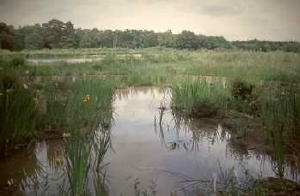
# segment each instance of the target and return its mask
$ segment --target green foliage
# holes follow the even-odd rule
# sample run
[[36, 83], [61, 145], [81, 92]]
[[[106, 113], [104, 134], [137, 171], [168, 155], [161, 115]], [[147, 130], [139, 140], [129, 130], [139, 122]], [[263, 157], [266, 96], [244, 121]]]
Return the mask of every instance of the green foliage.
[[224, 37], [220, 36], [208, 36], [207, 39], [207, 47], [208, 49], [225, 48], [231, 48], [231, 45]]
[[44, 47], [49, 48], [63, 48], [64, 46], [69, 44], [69, 40], [68, 37], [72, 37], [74, 33], [74, 30], [73, 25], [71, 22], [67, 22], [65, 23], [56, 19], [53, 19], [46, 23], [44, 23], [42, 24], [42, 28], [43, 36], [45, 39], [44, 43]]
[[74, 29], [72, 22], [67, 22], [65, 23], [57, 19], [53, 19], [41, 25], [39, 24], [28, 26], [24, 26], [14, 30], [12, 26], [8, 26], [4, 23], [1, 23], [0, 28], [0, 48], [12, 50], [32, 49], [49, 48], [49, 49], [56, 48], [144, 48], [160, 46], [172, 48], [187, 49], [215, 49], [234, 48], [246, 50], [267, 52], [268, 51], [281, 50], [289, 52], [300, 52], [300, 43], [296, 42], [279, 42], [252, 40], [248, 41], [236, 41], [230, 42], [221, 36], [211, 36], [197, 35], [193, 32], [184, 30], [179, 34], [173, 34], [170, 30], [162, 33], [155, 33], [154, 31], [142, 30], [126, 30], [122, 31], [118, 30], [99, 30], [95, 28], [91, 29]]
[[266, 52], [271, 51], [280, 50], [288, 52], [294, 52], [298, 53], [300, 50], [300, 43], [298, 42], [293, 41], [285, 42], [279, 42], [265, 41], [261, 41], [254, 39], [256, 40], [242, 41], [236, 41], [232, 42], [233, 47], [234, 47], [245, 50], [258, 51]]
[[192, 32], [188, 31], [182, 31], [182, 33], [177, 36], [176, 43], [176, 48], [183, 49], [196, 49], [205, 48], [207, 45], [207, 41], [206, 37], [201, 35], [197, 35]]
[[44, 45], [42, 34], [39, 34], [38, 32], [34, 32], [32, 33], [27, 36], [26, 36], [24, 41], [25, 43], [25, 47], [28, 49], [40, 49], [44, 47], [43, 43]]

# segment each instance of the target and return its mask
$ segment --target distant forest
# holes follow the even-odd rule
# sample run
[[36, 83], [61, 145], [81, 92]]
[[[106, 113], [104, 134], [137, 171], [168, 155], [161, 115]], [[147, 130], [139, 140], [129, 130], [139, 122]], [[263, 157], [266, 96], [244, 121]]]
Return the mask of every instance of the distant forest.
[[0, 21], [0, 49], [6, 49], [14, 51], [19, 51], [24, 49], [61, 48], [136, 48], [159, 47], [164, 47], [180, 49], [231, 49], [229, 48], [237, 49], [259, 51], [270, 51], [279, 50], [291, 52], [300, 52], [300, 43], [293, 41], [286, 42], [276, 41], [261, 41], [257, 40], [241, 41], [229, 41], [221, 36], [207, 36], [199, 34], [196, 34], [190, 31], [183, 31], [179, 34], [175, 34], [170, 31], [157, 33], [153, 31], [143, 30], [106, 30], [74, 28], [74, 25], [70, 22], [65, 23], [57, 19], [53, 19], [46, 23], [24, 26], [17, 28], [15, 28]]

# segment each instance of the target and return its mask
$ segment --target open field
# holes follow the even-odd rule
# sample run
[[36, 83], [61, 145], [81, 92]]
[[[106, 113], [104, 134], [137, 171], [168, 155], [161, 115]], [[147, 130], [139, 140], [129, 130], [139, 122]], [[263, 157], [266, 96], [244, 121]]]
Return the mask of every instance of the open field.
[[[55, 190], [64, 195], [119, 195], [123, 192], [127, 195], [160, 195], [167, 194], [182, 195], [186, 191], [209, 194], [216, 191], [229, 195], [267, 195], [275, 189], [272, 182], [281, 183], [286, 194], [299, 192], [300, 130], [300, 54], [276, 51], [272, 52], [260, 52], [233, 50], [178, 50], [162, 48], [149, 48], [143, 49], [64, 49], [26, 51], [0, 54], [0, 109], [1, 125], [0, 135], [1, 171], [7, 169], [9, 164], [13, 164], [28, 152], [32, 158], [22, 165], [18, 165], [10, 173], [0, 172], [0, 193], [6, 194], [10, 192], [33, 193], [41, 194], [49, 188], [50, 192]], [[162, 170], [172, 176], [159, 179], [158, 174], [148, 173], [149, 167]], [[60, 176], [59, 184], [44, 180], [44, 170], [51, 170], [50, 178]], [[35, 151], [38, 147], [47, 152], [47, 158], [42, 159], [47, 166], [39, 164], [39, 157]], [[119, 163], [138, 167], [137, 171], [129, 167], [124, 172]], [[179, 181], [182, 185], [179, 189], [172, 185]], [[40, 147], [43, 142], [47, 146]], [[188, 177], [190, 173], [197, 175]]]

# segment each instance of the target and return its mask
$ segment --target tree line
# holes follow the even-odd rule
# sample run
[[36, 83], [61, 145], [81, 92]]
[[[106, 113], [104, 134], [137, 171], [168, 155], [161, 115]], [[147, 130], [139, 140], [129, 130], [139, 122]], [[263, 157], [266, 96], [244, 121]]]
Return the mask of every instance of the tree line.
[[294, 41], [284, 42], [262, 41], [257, 40], [241, 41], [229, 41], [221, 36], [207, 36], [184, 30], [180, 34], [175, 34], [170, 31], [162, 32], [157, 32], [145, 30], [106, 30], [74, 28], [74, 25], [68, 21], [66, 23], [56, 19], [52, 19], [46, 23], [40, 24], [23, 26], [18, 28], [15, 28], [0, 21], [0, 48], [3, 49], [18, 51], [25, 49], [60, 48], [137, 48], [158, 47], [156, 46], [180, 49], [217, 49], [232, 48], [257, 51], [269, 51], [280, 50], [292, 52], [300, 52], [300, 43]]

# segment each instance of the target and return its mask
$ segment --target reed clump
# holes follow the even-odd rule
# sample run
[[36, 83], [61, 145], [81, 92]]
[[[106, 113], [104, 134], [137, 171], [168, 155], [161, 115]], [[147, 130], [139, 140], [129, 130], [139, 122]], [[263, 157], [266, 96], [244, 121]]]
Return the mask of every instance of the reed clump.
[[5, 151], [5, 149], [12, 146], [16, 144], [22, 143], [36, 136], [35, 126], [37, 118], [37, 110], [36, 103], [34, 99], [34, 94], [24, 82], [20, 79], [21, 71], [19, 66], [24, 66], [24, 61], [23, 57], [10, 55], [8, 56], [1, 56], [0, 59], [1, 68], [0, 73], [0, 116], [1, 120], [0, 129], [0, 144], [1, 152]]

